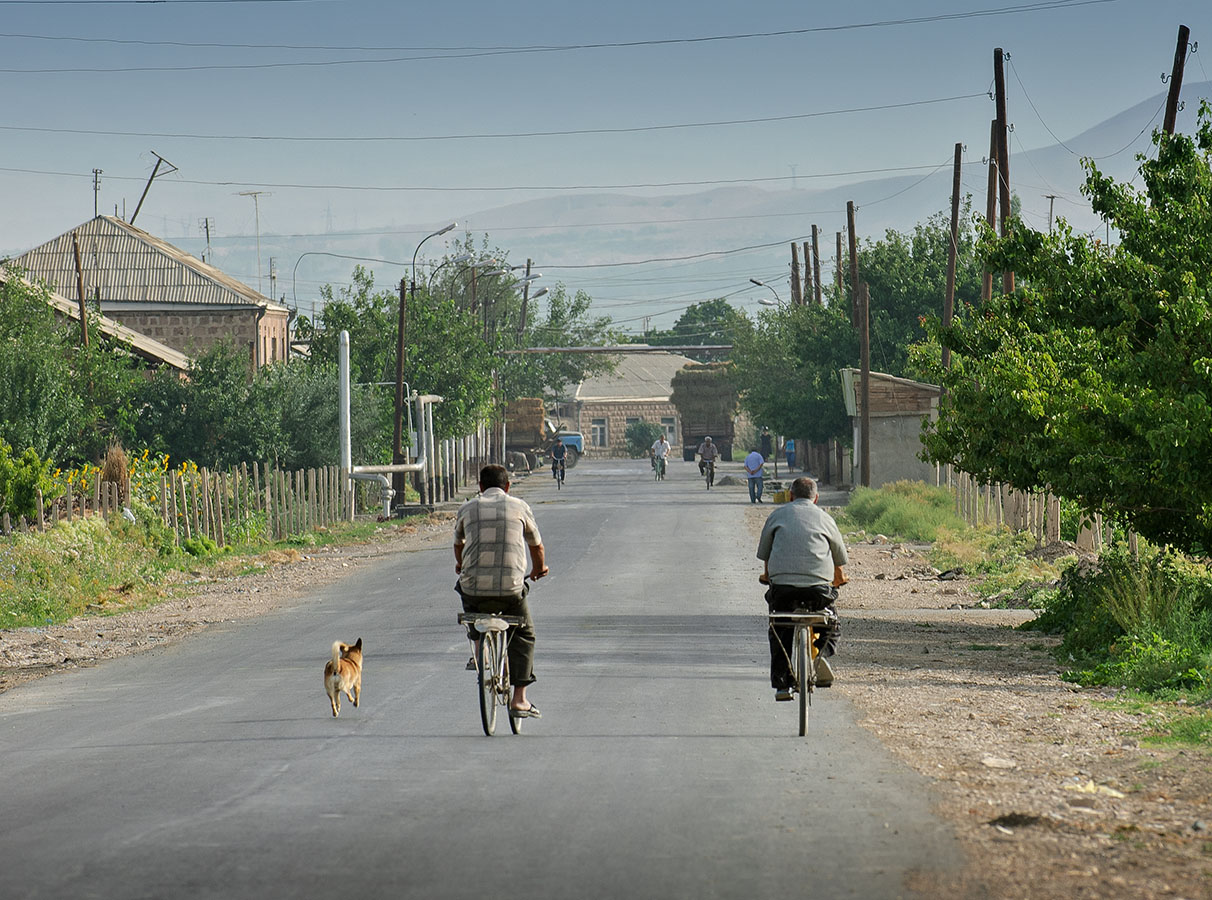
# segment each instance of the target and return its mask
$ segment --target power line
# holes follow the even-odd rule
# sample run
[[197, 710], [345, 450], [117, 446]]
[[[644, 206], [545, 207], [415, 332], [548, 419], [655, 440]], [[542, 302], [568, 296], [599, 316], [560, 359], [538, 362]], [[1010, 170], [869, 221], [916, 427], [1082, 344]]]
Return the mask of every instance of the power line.
[[520, 132], [470, 133], [439, 135], [336, 136], [254, 135], [124, 131], [1, 125], [0, 130], [7, 131], [116, 137], [153, 137], [213, 141], [362, 143], [387, 142], [422, 142], [552, 137], [590, 135], [643, 133], [659, 131], [737, 126], [793, 121], [832, 116], [884, 111], [953, 102], [986, 97], [983, 92], [899, 103], [838, 109], [768, 117], [621, 127]]

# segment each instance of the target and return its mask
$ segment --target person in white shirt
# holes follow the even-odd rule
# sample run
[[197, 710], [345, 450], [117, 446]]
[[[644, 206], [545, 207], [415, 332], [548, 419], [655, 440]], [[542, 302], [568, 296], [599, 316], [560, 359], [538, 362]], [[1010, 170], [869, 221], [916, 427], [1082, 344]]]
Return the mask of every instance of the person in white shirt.
[[671, 450], [671, 446], [663, 433], [650, 449], [650, 453], [653, 467], [658, 470], [662, 478], [664, 476], [667, 463], [667, 458]]
[[696, 453], [700, 456], [699, 469], [701, 475], [705, 474], [706, 465], [708, 461], [715, 461], [719, 456], [719, 450], [718, 446], [714, 444], [710, 436], [706, 436], [701, 444], [697, 448]]

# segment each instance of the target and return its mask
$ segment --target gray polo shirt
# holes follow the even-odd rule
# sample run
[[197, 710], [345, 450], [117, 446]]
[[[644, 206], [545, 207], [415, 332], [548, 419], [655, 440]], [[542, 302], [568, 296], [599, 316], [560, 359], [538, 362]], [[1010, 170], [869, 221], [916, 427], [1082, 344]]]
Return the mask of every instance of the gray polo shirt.
[[849, 561], [841, 533], [832, 517], [809, 499], [796, 499], [775, 509], [768, 518], [762, 530], [756, 557], [766, 562], [771, 583], [803, 587], [832, 583], [835, 567], [844, 565]]

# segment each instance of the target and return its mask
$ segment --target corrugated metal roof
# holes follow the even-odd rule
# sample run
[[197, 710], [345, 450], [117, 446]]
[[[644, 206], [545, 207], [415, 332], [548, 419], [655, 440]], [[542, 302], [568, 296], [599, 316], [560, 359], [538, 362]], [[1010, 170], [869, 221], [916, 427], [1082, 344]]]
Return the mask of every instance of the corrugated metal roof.
[[[90, 316], [90, 325], [94, 325], [100, 329], [102, 333], [129, 346], [134, 352], [154, 362], [158, 362], [184, 372], [189, 370], [192, 361], [188, 356], [162, 343], [133, 330], [112, 319], [102, 315]], [[49, 302], [62, 315], [79, 321], [79, 304], [51, 291], [48, 295]], [[13, 276], [0, 267], [0, 283]], [[29, 279], [23, 277], [19, 279], [29, 285]]]
[[626, 400], [641, 401], [668, 400], [672, 392], [672, 378], [684, 365], [694, 363], [692, 359], [674, 353], [661, 352], [622, 354], [615, 372], [589, 378], [579, 383], [574, 399], [585, 401], [615, 401]]
[[115, 217], [99, 216], [14, 259], [35, 281], [44, 281], [62, 295], [77, 295], [75, 257], [72, 237], [74, 232], [79, 242], [86, 296], [108, 303], [140, 303], [159, 306], [187, 305], [253, 306], [282, 311], [286, 309], [243, 283], [167, 242]]

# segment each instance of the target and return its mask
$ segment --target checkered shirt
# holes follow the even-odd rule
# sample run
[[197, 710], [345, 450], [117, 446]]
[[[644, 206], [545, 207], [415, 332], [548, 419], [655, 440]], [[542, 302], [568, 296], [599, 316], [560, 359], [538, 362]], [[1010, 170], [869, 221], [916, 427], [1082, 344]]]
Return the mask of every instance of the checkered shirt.
[[498, 488], [488, 488], [479, 495], [463, 504], [458, 513], [455, 529], [455, 544], [463, 544], [462, 567], [459, 584], [465, 594], [476, 596], [521, 595], [530, 563], [528, 547], [540, 545], [542, 540], [532, 511], [528, 504]]

